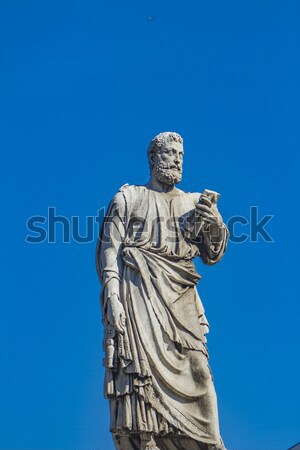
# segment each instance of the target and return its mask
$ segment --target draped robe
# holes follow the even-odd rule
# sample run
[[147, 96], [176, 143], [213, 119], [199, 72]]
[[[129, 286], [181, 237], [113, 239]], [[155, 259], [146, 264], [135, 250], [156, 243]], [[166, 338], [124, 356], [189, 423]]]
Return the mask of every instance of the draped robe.
[[[209, 368], [205, 334], [209, 330], [204, 310], [196, 288], [200, 276], [195, 270], [193, 259], [199, 255], [206, 264], [214, 264], [220, 260], [226, 248], [228, 233], [224, 223], [220, 227], [219, 239], [214, 244], [211, 234], [204, 224], [195, 232], [193, 219], [200, 194], [187, 193], [175, 188], [169, 193], [157, 192], [145, 186], [133, 186], [125, 185], [114, 197], [110, 204], [99, 238], [97, 252], [97, 266], [102, 288], [101, 296], [104, 325], [108, 330], [107, 303], [112, 294], [117, 294], [125, 310], [126, 322], [121, 332], [114, 335], [114, 367], [106, 368], [105, 383], [105, 396], [110, 399], [111, 431], [116, 435], [129, 435], [132, 448], [139, 448], [137, 437], [142, 432], [154, 433], [159, 447], [166, 450], [181, 449], [202, 449], [202, 444], [222, 445], [219, 429], [216, 397], [211, 372]], [[104, 343], [108, 337], [106, 332]]]

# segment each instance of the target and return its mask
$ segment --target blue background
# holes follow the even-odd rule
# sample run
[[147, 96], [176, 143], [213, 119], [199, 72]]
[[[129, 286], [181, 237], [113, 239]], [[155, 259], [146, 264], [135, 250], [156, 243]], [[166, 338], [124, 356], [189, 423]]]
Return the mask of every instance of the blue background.
[[[249, 218], [249, 206], [258, 205], [260, 219], [265, 214], [275, 215], [266, 228], [274, 242], [231, 244], [221, 264], [214, 267], [196, 266], [203, 276], [199, 288], [211, 326], [209, 345], [219, 403], [221, 429], [227, 448], [239, 450], [279, 450], [287, 448], [300, 440], [299, 407], [299, 244], [298, 231], [300, 63], [299, 40], [300, 3], [295, 0], [211, 1], [195, 0], [177, 1], [30, 1], [0, 0], [1, 76], [1, 253], [2, 267], [1, 298], [3, 303], [1, 317], [1, 449], [113, 450], [109, 431], [108, 404], [103, 398], [102, 328], [99, 304], [99, 286], [94, 267], [95, 242], [62, 244], [62, 228], [57, 225], [57, 243], [30, 244], [25, 242], [27, 219], [33, 215], [47, 216], [47, 207], [55, 206], [58, 214], [80, 216], [81, 232], [85, 232], [85, 216], [95, 216], [123, 183], [142, 184], [148, 180], [147, 144], [158, 132], [168, 130], [180, 132], [185, 140], [184, 180], [179, 187], [193, 192], [209, 188], [221, 191], [220, 208], [226, 221], [235, 214]], [[247, 232], [248, 228], [239, 226], [236, 232]]]

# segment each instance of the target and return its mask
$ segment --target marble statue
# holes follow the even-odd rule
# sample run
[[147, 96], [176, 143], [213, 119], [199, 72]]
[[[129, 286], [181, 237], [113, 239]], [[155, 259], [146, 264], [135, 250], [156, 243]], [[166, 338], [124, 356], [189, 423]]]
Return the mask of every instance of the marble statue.
[[148, 154], [151, 177], [146, 185], [124, 185], [112, 199], [100, 233], [97, 249], [97, 269], [102, 287], [101, 300], [104, 328], [104, 347], [106, 354], [105, 396], [109, 399], [111, 430], [117, 450], [220, 450], [225, 448], [219, 432], [217, 401], [211, 372], [208, 362], [208, 353], [206, 341], [209, 326], [196, 286], [201, 277], [195, 270], [193, 259], [199, 256], [205, 264], [212, 265], [220, 261], [225, 251], [229, 233], [217, 208], [218, 193], [207, 189], [202, 193], [189, 193], [174, 187], [181, 181], [184, 151], [182, 137], [174, 132], [164, 132], [156, 136], [149, 145]]

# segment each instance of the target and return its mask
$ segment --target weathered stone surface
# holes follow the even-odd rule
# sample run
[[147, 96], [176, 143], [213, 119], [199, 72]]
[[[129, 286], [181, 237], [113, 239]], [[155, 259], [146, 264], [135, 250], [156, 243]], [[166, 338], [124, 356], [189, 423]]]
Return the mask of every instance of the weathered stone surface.
[[182, 177], [183, 150], [183, 139], [176, 133], [166, 132], [158, 135], [149, 145], [148, 153], [151, 175], [150, 181], [143, 186], [124, 185], [112, 200], [99, 239], [97, 250], [97, 267], [102, 289], [101, 295], [103, 319], [105, 330], [104, 345], [106, 356], [104, 363], [106, 367], [105, 394], [110, 401], [111, 427], [117, 449], [174, 450], [224, 449], [219, 429], [216, 395], [208, 362], [206, 338], [209, 328], [202, 303], [196, 289], [200, 276], [195, 270], [193, 259], [199, 256], [205, 264], [211, 265], [219, 262], [225, 251], [228, 238], [228, 231], [217, 208], [218, 193], [206, 190], [202, 193], [187, 193], [175, 187]]

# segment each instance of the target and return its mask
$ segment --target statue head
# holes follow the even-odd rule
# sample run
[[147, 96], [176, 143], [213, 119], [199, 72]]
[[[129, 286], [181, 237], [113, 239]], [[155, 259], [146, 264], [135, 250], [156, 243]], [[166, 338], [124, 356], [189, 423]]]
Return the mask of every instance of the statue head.
[[172, 132], [162, 132], [155, 137], [150, 143], [148, 149], [148, 156], [151, 175], [156, 177], [158, 181], [165, 184], [172, 185], [179, 183], [182, 179], [183, 151], [183, 138], [178, 133]]

